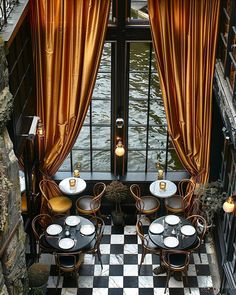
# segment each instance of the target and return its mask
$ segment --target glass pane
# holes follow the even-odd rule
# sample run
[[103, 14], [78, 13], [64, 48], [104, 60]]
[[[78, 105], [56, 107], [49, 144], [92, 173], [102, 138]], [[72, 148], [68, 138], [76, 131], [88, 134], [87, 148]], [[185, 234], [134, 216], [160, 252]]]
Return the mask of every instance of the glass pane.
[[148, 12], [147, 0], [131, 0], [131, 18], [136, 19], [149, 19]]
[[128, 148], [131, 149], [145, 149], [146, 147], [146, 131], [147, 131], [146, 127], [129, 127], [128, 130]]
[[133, 42], [131, 43], [130, 44], [130, 71], [135, 71], [148, 72], [149, 68], [149, 61], [150, 43], [146, 42]]
[[140, 99], [147, 99], [148, 91], [148, 75], [144, 73], [138, 73], [134, 74], [130, 74], [129, 81], [129, 98], [130, 100], [135, 99], [135, 100]]
[[92, 147], [95, 148], [99, 148], [106, 149], [110, 150], [110, 127], [98, 126], [94, 127], [92, 127]]
[[90, 171], [90, 153], [88, 149], [87, 151], [81, 150], [73, 150], [72, 152], [72, 156], [73, 166], [76, 162], [80, 162], [81, 166], [81, 171]]
[[58, 170], [60, 172], [67, 171], [71, 171], [70, 160], [70, 154], [69, 154], [62, 164]]
[[148, 146], [151, 149], [160, 149], [164, 150], [166, 149], [167, 141], [167, 134], [166, 127], [161, 126], [159, 127], [152, 127], [149, 129]]
[[148, 154], [148, 161], [147, 168], [148, 172], [153, 172], [157, 171], [156, 166], [157, 161], [163, 169], [165, 166], [165, 155], [166, 155], [165, 151], [161, 151], [157, 150], [155, 151], [149, 151]]
[[170, 171], [181, 170], [185, 170], [182, 165], [174, 149], [169, 149], [168, 154], [167, 170]]
[[74, 145], [74, 148], [79, 149], [77, 148], [89, 149], [90, 147], [90, 138], [89, 136], [90, 132], [90, 128], [87, 126], [83, 126], [81, 129], [79, 136], [78, 136]]
[[150, 91], [150, 95], [151, 99], [161, 99], [162, 101], [162, 94], [160, 84], [159, 77], [157, 73], [155, 73], [151, 75], [151, 80]]
[[111, 103], [110, 101], [98, 100], [93, 100], [92, 103], [92, 120], [93, 124], [106, 124], [110, 125], [111, 121], [111, 117], [110, 119], [111, 113]]
[[146, 100], [140, 100], [136, 101], [130, 101], [129, 106], [129, 125], [133, 124], [137, 125], [147, 125], [147, 119], [148, 101]]
[[111, 76], [110, 74], [98, 73], [97, 78], [94, 89], [92, 97], [93, 98], [99, 99], [98, 98], [105, 100], [103, 99], [107, 99], [106, 98], [110, 100], [111, 94]]
[[144, 172], [145, 170], [145, 155], [146, 155], [145, 151], [129, 151], [128, 158], [128, 171], [140, 171]]
[[90, 105], [89, 107], [84, 121], [84, 125], [89, 125], [90, 123]]
[[110, 163], [111, 162], [110, 155], [110, 151], [106, 151], [103, 150], [99, 151], [93, 151], [93, 171], [110, 171], [111, 168]]
[[154, 125], [167, 125], [167, 124], [164, 107], [163, 102], [162, 100], [152, 100], [150, 101], [149, 124]]
[[100, 63], [99, 72], [111, 72], [111, 43], [106, 42], [104, 45], [104, 47]]

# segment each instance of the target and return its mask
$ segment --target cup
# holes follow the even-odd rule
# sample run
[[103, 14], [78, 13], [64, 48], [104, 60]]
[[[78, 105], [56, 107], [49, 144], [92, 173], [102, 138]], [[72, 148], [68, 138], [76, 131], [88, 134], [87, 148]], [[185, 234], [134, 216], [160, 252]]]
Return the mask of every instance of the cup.
[[70, 179], [69, 180], [69, 185], [71, 190], [75, 189], [76, 183], [76, 179], [72, 178]]
[[166, 182], [164, 181], [160, 181], [159, 186], [159, 187], [161, 190], [165, 190], [166, 188]]

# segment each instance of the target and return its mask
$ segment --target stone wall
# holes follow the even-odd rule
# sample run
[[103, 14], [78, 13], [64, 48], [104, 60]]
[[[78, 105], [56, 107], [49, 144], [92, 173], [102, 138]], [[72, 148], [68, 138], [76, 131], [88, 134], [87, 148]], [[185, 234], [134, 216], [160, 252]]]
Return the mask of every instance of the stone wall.
[[9, 295], [28, 294], [27, 289], [27, 274], [25, 258], [25, 233], [23, 227], [23, 223], [21, 215], [21, 196], [19, 183], [18, 162], [13, 150], [13, 146], [8, 134], [5, 124], [9, 117], [12, 105], [12, 97], [9, 91], [8, 84], [8, 76], [7, 65], [3, 43], [0, 38], [0, 168], [0, 250], [0, 295]]

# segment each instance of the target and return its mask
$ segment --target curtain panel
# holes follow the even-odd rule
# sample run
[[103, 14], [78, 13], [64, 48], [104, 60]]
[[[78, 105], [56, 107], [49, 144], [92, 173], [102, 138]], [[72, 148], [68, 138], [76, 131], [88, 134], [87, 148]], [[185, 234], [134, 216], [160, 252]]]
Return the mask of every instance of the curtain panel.
[[168, 130], [174, 146], [179, 157], [183, 165], [193, 177], [199, 176], [197, 181], [206, 182], [209, 176], [209, 168], [212, 114], [212, 92], [218, 24], [220, 0], [148, 0], [149, 13], [152, 36], [156, 57], [165, 109], [168, 125]]
[[83, 124], [91, 99], [92, 94], [103, 48], [109, 13], [110, 0], [96, 1], [98, 0], [49, 0], [41, 0], [35, 1], [31, 0], [30, 5], [32, 34], [36, 81], [37, 113], [45, 127], [45, 133], [44, 148], [39, 151], [42, 160], [41, 167], [42, 172], [49, 176], [53, 175], [58, 169], [68, 155], [76, 140]]

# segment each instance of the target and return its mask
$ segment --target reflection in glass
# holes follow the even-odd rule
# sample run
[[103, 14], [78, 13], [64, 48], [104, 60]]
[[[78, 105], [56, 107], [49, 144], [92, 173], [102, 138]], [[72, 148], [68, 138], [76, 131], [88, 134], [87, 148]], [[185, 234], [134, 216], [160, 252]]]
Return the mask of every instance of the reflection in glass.
[[91, 171], [90, 164], [91, 163], [87, 160], [90, 158], [89, 151], [83, 150], [73, 150], [72, 153], [72, 167], [76, 162], [80, 162], [80, 170], [83, 171]]

